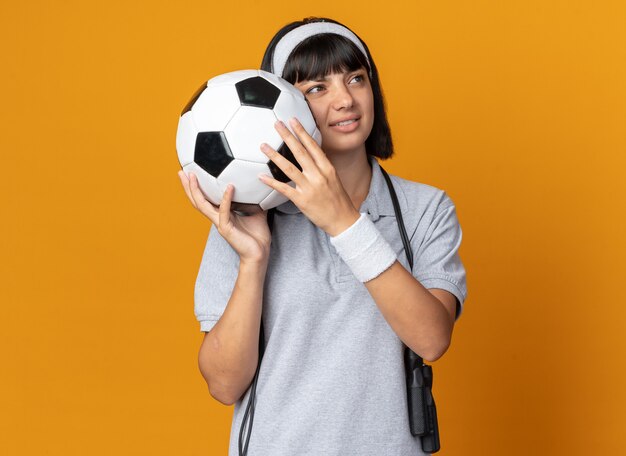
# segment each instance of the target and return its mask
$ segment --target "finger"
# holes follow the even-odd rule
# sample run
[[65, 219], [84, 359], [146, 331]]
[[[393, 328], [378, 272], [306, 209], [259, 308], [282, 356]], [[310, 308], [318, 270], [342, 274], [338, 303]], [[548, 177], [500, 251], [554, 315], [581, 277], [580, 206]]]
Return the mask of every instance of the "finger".
[[295, 203], [297, 202], [293, 199], [297, 197], [297, 192], [293, 187], [286, 183], [281, 182], [277, 180], [266, 174], [259, 174], [258, 176], [261, 181], [265, 184], [279, 192], [288, 198]]
[[195, 203], [197, 209], [210, 219], [212, 223], [215, 223], [218, 218], [218, 213], [217, 209], [211, 202], [207, 200], [202, 192], [199, 187], [197, 177], [194, 173], [190, 173], [189, 176], [190, 188], [193, 200]]
[[299, 142], [303, 144], [309, 152], [312, 159], [320, 170], [328, 169], [328, 165], [332, 165], [326, 155], [318, 144], [306, 130], [295, 116], [290, 119], [290, 125], [296, 134]]
[[281, 169], [286, 176], [297, 185], [301, 186], [304, 182], [302, 174], [298, 168], [291, 162], [282, 155], [265, 143], [263, 143], [260, 148], [263, 153], [274, 163]]
[[219, 227], [220, 232], [224, 232], [222, 230], [229, 228], [231, 221], [231, 216], [230, 211], [234, 187], [232, 184], [228, 184], [222, 198], [219, 208]]
[[195, 201], [193, 199], [189, 185], [189, 180], [186, 176], [184, 172], [182, 170], [178, 172], [178, 175], [180, 179], [185, 192], [188, 198], [191, 202], [194, 207], [196, 207]]
[[282, 121], [276, 121], [275, 127], [278, 132], [285, 143], [289, 148], [298, 162], [301, 166], [304, 172], [311, 171], [317, 169], [316, 163], [311, 156], [307, 146], [300, 141], [298, 139], [287, 127]]

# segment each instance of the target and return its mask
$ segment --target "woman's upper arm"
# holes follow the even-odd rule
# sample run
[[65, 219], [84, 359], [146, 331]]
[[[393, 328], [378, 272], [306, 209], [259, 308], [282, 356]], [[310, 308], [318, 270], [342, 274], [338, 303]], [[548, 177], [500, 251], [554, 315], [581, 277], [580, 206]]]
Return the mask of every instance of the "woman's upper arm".
[[200, 330], [206, 333], [212, 329], [222, 315], [231, 296], [238, 273], [239, 257], [229, 244], [212, 225], [210, 231], [204, 251], [195, 284], [194, 297], [194, 311], [196, 318], [200, 324]]
[[444, 305], [450, 316], [452, 324], [454, 324], [457, 312], [457, 306], [461, 306], [458, 304], [458, 299], [455, 295], [448, 291], [443, 289], [433, 288], [428, 290]]
[[460, 317], [467, 294], [466, 277], [466, 271], [459, 254], [459, 250], [463, 234], [457, 215], [455, 205], [448, 195], [442, 192], [436, 206], [429, 219], [427, 225], [417, 230], [412, 239], [415, 255], [413, 274], [425, 288], [431, 290], [438, 289], [442, 291], [433, 293], [446, 307], [454, 317], [454, 322]]

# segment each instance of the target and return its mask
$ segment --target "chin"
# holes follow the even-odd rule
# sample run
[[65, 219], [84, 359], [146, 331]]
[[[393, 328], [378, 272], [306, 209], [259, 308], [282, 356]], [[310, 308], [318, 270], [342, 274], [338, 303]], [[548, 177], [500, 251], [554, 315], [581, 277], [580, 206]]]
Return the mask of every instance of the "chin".
[[360, 138], [348, 139], [346, 138], [342, 141], [325, 141], [322, 136], [322, 149], [326, 149], [330, 152], [337, 152], [352, 151], [364, 147], [365, 142], [366, 138]]

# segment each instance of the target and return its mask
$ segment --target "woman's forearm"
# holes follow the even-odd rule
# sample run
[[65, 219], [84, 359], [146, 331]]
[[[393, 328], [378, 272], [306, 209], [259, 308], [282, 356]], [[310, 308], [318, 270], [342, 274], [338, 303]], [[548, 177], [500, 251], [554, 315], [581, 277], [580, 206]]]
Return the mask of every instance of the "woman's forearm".
[[198, 362], [200, 370], [208, 385], [211, 395], [217, 400], [227, 405], [231, 405], [243, 395], [249, 386], [254, 376], [258, 361], [260, 322], [262, 310], [263, 289], [267, 267], [267, 260], [259, 262], [249, 263], [241, 262], [237, 279], [231, 296], [224, 312], [213, 328], [205, 336], [199, 351]]
[[425, 360], [431, 362], [441, 357], [449, 347], [454, 323], [444, 305], [397, 261], [392, 266], [377, 277], [364, 283], [386, 320], [399, 337], [408, 347]]

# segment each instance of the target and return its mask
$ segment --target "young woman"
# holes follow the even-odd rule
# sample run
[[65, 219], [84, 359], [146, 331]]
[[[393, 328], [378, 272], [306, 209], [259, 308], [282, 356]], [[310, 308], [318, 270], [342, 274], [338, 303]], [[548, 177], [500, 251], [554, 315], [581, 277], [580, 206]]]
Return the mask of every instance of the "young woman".
[[404, 344], [428, 362], [440, 358], [450, 345], [453, 328], [467, 294], [465, 270], [458, 254], [462, 233], [453, 202], [442, 189], [392, 176], [414, 258], [412, 274], [406, 258], [391, 198], [377, 159], [387, 159], [394, 154], [377, 70], [366, 44], [348, 28], [330, 19], [310, 18], [286, 25], [271, 39], [261, 67], [290, 81], [305, 95], [322, 136], [322, 148], [292, 119], [293, 134], [282, 124], [275, 126], [299, 163], [301, 170], [265, 144], [259, 147], [295, 184], [295, 188], [263, 175], [262, 181], [290, 198], [275, 209], [271, 234], [265, 212], [243, 217], [229, 210], [235, 188], [227, 188], [219, 209], [204, 198], [193, 175], [189, 181], [181, 170], [179, 177], [192, 204], [213, 222], [195, 287], [195, 313], [205, 334], [199, 355], [199, 367], [213, 397], [224, 404], [235, 404], [230, 441], [230, 456], [239, 452], [241, 426], [259, 359], [259, 339], [262, 320], [265, 347], [257, 378], [254, 419], [248, 449], [250, 455], [383, 455], [412, 456], [423, 453], [419, 439], [409, 432], [404, 362]]

